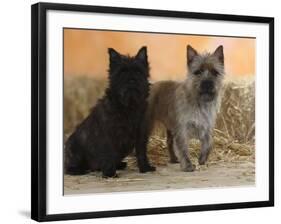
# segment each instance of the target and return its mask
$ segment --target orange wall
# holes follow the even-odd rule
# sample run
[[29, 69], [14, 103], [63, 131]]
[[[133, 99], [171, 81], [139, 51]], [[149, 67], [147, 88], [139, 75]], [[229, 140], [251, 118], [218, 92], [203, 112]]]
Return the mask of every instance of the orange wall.
[[186, 46], [189, 44], [200, 52], [205, 51], [214, 51], [217, 46], [222, 44], [224, 47], [226, 72], [228, 76], [234, 76], [238, 77], [245, 76], [255, 76], [255, 39], [245, 38], [218, 37], [186, 35], [139, 33], [127, 32], [104, 31], [86, 30], [64, 29], [64, 69], [65, 75], [85, 75], [103, 79], [107, 77], [108, 61], [108, 57], [107, 48], [111, 47], [123, 54], [129, 54], [134, 55], [140, 47], [144, 45], [148, 47], [148, 54], [151, 70], [151, 80], [171, 79], [178, 80], [185, 78], [186, 72]]

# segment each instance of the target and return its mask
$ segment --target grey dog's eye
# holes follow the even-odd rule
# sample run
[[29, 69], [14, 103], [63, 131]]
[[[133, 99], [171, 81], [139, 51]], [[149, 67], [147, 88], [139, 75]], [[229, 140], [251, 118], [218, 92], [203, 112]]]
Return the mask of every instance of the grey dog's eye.
[[216, 69], [212, 69], [210, 72], [213, 74], [211, 75], [218, 76], [219, 74], [219, 73]]
[[194, 74], [196, 75], [200, 75], [201, 74], [201, 70], [199, 69], [195, 71]]

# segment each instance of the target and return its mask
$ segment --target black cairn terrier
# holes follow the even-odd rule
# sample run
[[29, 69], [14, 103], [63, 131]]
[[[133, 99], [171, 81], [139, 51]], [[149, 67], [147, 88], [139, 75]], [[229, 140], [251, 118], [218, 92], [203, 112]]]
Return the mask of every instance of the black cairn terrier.
[[[103, 177], [112, 177], [116, 176], [116, 169], [126, 169], [126, 162], [121, 161], [130, 154], [138, 143], [140, 125], [143, 119], [147, 104], [147, 98], [149, 94], [149, 84], [148, 80], [149, 74], [149, 67], [146, 47], [142, 47], [134, 57], [126, 56], [120, 54], [112, 48], [107, 49], [110, 57], [109, 74], [109, 87], [106, 89], [104, 98], [100, 99], [89, 115], [76, 129], [66, 142], [65, 147], [65, 174], [79, 175], [84, 174], [90, 171], [102, 171]], [[136, 155], [140, 172], [154, 171], [155, 167], [150, 166], [145, 151], [136, 149]]]

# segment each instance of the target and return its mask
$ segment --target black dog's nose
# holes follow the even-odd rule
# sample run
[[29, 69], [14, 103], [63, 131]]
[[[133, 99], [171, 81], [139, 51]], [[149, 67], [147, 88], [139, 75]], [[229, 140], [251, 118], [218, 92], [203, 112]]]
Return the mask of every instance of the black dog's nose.
[[212, 91], [214, 88], [214, 82], [211, 80], [205, 80], [201, 82], [200, 87], [203, 92], [206, 91]]
[[136, 84], [136, 80], [132, 79], [130, 79], [128, 83], [130, 84], [128, 85], [135, 85]]

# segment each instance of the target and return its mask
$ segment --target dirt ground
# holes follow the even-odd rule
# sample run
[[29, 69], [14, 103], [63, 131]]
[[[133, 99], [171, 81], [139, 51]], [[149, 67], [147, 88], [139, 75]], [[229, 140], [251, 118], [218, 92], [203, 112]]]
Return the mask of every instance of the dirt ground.
[[97, 193], [114, 192], [142, 191], [153, 190], [159, 190], [191, 188], [227, 187], [234, 186], [247, 186], [255, 184], [255, 166], [254, 162], [248, 161], [234, 161], [232, 162], [212, 163], [202, 166], [198, 166], [194, 172], [184, 172], [180, 171], [179, 164], [169, 164], [166, 166], [158, 166], [156, 172], [143, 174], [138, 172], [137, 167], [128, 167], [126, 170], [118, 171], [118, 178], [110, 178], [106, 179], [102, 178], [100, 172], [94, 172], [87, 175], [79, 176], [75, 176], [65, 175], [64, 180], [64, 195], [75, 194]]

